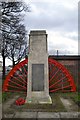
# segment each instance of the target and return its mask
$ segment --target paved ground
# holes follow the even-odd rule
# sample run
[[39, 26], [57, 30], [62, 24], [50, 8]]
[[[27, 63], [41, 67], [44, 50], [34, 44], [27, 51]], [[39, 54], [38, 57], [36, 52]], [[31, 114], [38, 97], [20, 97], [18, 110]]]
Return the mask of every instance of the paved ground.
[[8, 109], [14, 102], [19, 96], [14, 96], [16, 97], [9, 100], [9, 101], [4, 104], [3, 105], [3, 111]]
[[[18, 111], [10, 113], [7, 113], [3, 114], [3, 118], [31, 118], [29, 119], [33, 118], [39, 120], [42, 118], [49, 119], [47, 118], [52, 119], [54, 118], [55, 119], [61, 120], [63, 118], [79, 118], [80, 116], [80, 112], [72, 112], [72, 108], [71, 110], [70, 107], [72, 104], [72, 102], [66, 99], [61, 98], [62, 103], [64, 104], [67, 110], [68, 111], [70, 112], [40, 112], [34, 111], [36, 112], [31, 111], [33, 112], [27, 111], [24, 112], [20, 111], [22, 112]], [[8, 109], [11, 105], [19, 96], [17, 94], [17, 97], [16, 95], [14, 99], [14, 97], [10, 100], [5, 103], [5, 105], [3, 105], [3, 110], [8, 110]], [[0, 114], [1, 116], [1, 112], [0, 110]]]
[[[21, 96], [14, 94], [16, 95], [12, 95], [10, 99], [9, 97], [8, 101], [7, 99], [3, 105], [3, 118], [29, 118], [29, 119], [33, 118], [37, 120], [40, 120], [42, 118], [46, 118], [44, 119], [50, 118], [48, 119], [52, 119], [56, 120], [54, 119], [62, 120], [64, 117], [64, 119], [67, 118], [73, 118], [71, 119], [75, 118], [79, 118], [80, 116], [80, 112], [78, 112], [78, 109], [76, 104], [72, 101], [69, 99], [59, 96], [58, 95], [58, 99], [60, 99], [63, 106], [65, 107], [66, 111], [63, 110], [63, 112], [59, 111], [56, 112], [54, 111], [55, 112], [51, 111], [49, 113], [49, 109], [48, 111], [44, 111], [44, 113], [42, 109], [38, 111], [33, 109], [29, 109], [29, 111], [27, 107], [26, 107], [26, 103], [25, 106], [17, 106], [14, 104], [15, 100]], [[51, 106], [54, 108], [52, 109], [55, 109], [55, 105]], [[0, 111], [0, 118], [1, 116], [1, 109]], [[24, 109], [23, 109], [24, 107], [26, 108]], [[55, 99], [54, 102], [55, 104]], [[60, 107], [62, 106], [57, 106]]]
[[68, 112], [71, 111], [76, 111], [74, 110], [78, 111], [78, 106], [70, 99], [66, 99], [62, 97], [60, 97], [60, 99], [67, 110]]
[[63, 118], [77, 118], [75, 119], [80, 118], [80, 112], [56, 112], [58, 113], [52, 112], [17, 112], [14, 114], [5, 114], [4, 118], [35, 118], [36, 119], [47, 118], [45, 119], [50, 118], [48, 119], [56, 118], [54, 119], [58, 118], [59, 120]]
[[2, 104], [0, 104], [0, 120], [1, 120], [2, 116]]

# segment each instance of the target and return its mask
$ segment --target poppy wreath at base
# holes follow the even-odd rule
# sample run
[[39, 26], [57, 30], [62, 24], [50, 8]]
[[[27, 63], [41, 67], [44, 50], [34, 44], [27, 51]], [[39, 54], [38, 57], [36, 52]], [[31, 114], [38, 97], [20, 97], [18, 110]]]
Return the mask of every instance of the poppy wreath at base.
[[15, 103], [17, 104], [15, 105], [21, 105], [25, 104], [25, 100], [22, 98], [18, 98], [20, 99], [17, 99]]

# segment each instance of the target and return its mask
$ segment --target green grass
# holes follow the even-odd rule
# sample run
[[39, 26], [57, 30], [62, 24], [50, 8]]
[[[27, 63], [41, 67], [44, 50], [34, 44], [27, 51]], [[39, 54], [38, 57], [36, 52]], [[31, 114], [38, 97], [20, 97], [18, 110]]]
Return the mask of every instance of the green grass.
[[21, 106], [17, 106], [14, 104], [12, 105], [12, 109], [13, 108], [17, 111], [21, 111], [19, 112], [24, 111], [28, 111], [26, 110], [32, 111], [36, 111], [34, 110], [38, 111], [42, 111], [46, 112], [44, 111], [49, 112], [60, 112], [60, 111], [64, 112], [65, 111], [66, 113], [66, 110], [61, 101], [58, 95], [56, 94], [50, 94], [51, 98], [52, 98], [52, 102], [54, 103], [50, 104], [29, 104], [27, 103]]
[[80, 110], [80, 93], [79, 93], [76, 95], [72, 96], [73, 101], [79, 106], [79, 112]]
[[4, 102], [10, 98], [11, 94], [10, 92], [3, 92], [2, 95], [2, 102]]
[[60, 96], [67, 99], [72, 99], [70, 100], [74, 101], [75, 104], [78, 105], [78, 109], [80, 112], [80, 93], [76, 92], [71, 92], [67, 93], [58, 93], [59, 95]]
[[[67, 112], [64, 106], [63, 105], [63, 104], [60, 99], [60, 97], [62, 97], [68, 99], [72, 99], [76, 104], [78, 100], [79, 102], [80, 100], [80, 92], [78, 95], [78, 92], [72, 93], [73, 92], [69, 93], [50, 93], [51, 99], [52, 97], [52, 102], [54, 102], [50, 105], [51, 104], [43, 104], [45, 105], [41, 104], [36, 104], [38, 105], [34, 104], [29, 104], [27, 103], [21, 106], [16, 106], [14, 102], [9, 109], [8, 107], [8, 110], [6, 112], [10, 113], [8, 112], [12, 111], [10, 112], [22, 111], [27, 111], [27, 110], [31, 111], [29, 110], [33, 111], [37, 110], [35, 111], [42, 111], [46, 112], [44, 111], [49, 112]], [[27, 97], [26, 96], [25, 94], [21, 93], [3, 93], [3, 102], [5, 102], [9, 100], [14, 96], [14, 98], [17, 94], [18, 95], [23, 98]]]
[[2, 95], [2, 102], [6, 102], [7, 101], [11, 98], [16, 96], [17, 95], [21, 96], [19, 97], [24, 97], [24, 94], [22, 92], [18, 93], [20, 92], [13, 93], [15, 92], [3, 92]]
[[16, 95], [20, 94], [19, 93], [7, 92], [3, 92], [2, 95], [2, 102], [4, 102], [8, 101], [8, 100]]
[[59, 96], [65, 97], [63, 98], [71, 99], [75, 102], [76, 102], [80, 101], [80, 93], [76, 92], [71, 92], [67, 93], [59, 93], [58, 92]]

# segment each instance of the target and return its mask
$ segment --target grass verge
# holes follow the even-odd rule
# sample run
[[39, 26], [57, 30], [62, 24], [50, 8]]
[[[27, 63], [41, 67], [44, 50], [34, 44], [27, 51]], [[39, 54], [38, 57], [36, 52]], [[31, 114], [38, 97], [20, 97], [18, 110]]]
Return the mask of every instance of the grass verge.
[[50, 95], [52, 99], [52, 104], [31, 104], [27, 103], [21, 106], [16, 106], [14, 103], [11, 107], [13, 108], [17, 111], [21, 112], [22, 111], [32, 111], [45, 112], [66, 112], [66, 110], [61, 101], [58, 95], [56, 94], [52, 94], [54, 93], [50, 94]]

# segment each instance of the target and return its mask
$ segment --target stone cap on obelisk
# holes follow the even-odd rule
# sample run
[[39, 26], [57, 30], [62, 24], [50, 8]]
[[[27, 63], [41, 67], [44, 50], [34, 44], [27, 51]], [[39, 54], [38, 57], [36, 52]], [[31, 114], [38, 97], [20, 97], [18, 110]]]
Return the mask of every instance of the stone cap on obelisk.
[[46, 30], [40, 30], [36, 31], [37, 30], [33, 31], [30, 31], [30, 35], [42, 35], [46, 34]]

